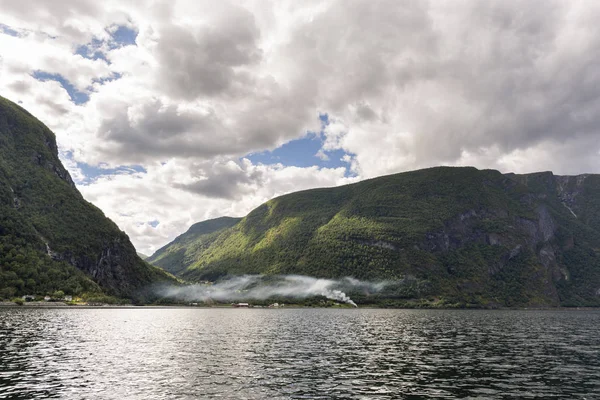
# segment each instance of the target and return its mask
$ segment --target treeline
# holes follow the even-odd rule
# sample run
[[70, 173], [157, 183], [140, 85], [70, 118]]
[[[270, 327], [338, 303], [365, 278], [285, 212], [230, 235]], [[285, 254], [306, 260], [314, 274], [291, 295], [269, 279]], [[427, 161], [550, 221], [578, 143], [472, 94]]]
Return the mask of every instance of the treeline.
[[101, 292], [100, 288], [82, 272], [67, 263], [53, 260], [48, 256], [44, 254], [23, 239], [19, 239], [12, 236], [0, 236], [0, 298], [10, 299], [16, 296], [29, 295], [45, 295], [60, 291], [70, 295], [80, 295], [87, 292]]

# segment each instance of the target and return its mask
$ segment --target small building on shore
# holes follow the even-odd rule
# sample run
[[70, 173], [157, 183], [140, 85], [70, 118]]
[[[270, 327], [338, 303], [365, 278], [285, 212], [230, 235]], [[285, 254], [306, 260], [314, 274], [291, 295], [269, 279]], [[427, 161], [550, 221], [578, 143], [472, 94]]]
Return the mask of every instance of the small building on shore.
[[249, 303], [236, 303], [232, 305], [234, 306], [232, 307], [241, 308], [250, 308], [250, 307]]

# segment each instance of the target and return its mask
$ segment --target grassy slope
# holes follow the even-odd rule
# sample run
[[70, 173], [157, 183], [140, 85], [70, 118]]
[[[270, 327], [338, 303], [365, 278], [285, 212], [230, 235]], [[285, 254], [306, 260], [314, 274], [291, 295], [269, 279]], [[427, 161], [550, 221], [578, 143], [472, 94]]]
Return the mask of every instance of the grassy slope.
[[[548, 173], [527, 176], [503, 175], [496, 171], [471, 168], [433, 168], [378, 178], [343, 187], [304, 191], [276, 198], [260, 206], [234, 226], [217, 232], [199, 245], [194, 241], [178, 244], [177, 251], [189, 255], [181, 265], [175, 258], [169, 268], [190, 280], [215, 279], [226, 274], [260, 273], [267, 274], [303, 274], [322, 277], [352, 276], [361, 279], [403, 279], [412, 282], [409, 289], [401, 288], [388, 296], [402, 298], [424, 298], [475, 304], [524, 305], [587, 305], [600, 304], [595, 292], [600, 286], [600, 267], [595, 249], [600, 248], [597, 176], [589, 177], [577, 199], [578, 211], [583, 215], [575, 219], [556, 195], [554, 176]], [[551, 226], [550, 238], [544, 240], [542, 231], [543, 224]], [[192, 253], [188, 250], [195, 245], [198, 249]]]
[[[58, 158], [54, 134], [27, 111], [0, 96], [0, 245], [3, 249], [0, 254], [0, 297], [29, 293], [46, 293], [59, 289], [72, 294], [99, 289], [98, 285], [113, 295], [133, 296], [143, 287], [157, 280], [172, 279], [159, 269], [151, 266], [139, 259], [127, 236], [96, 207], [84, 200], [73, 184], [69, 175]], [[53, 257], [47, 255], [49, 247]]]
[[147, 258], [147, 261], [173, 274], [179, 274], [192, 264], [212, 243], [222, 232], [238, 223], [242, 219], [238, 218], [222, 217], [216, 219], [205, 221], [192, 225], [187, 232], [179, 236], [170, 243], [157, 251], [151, 256]]

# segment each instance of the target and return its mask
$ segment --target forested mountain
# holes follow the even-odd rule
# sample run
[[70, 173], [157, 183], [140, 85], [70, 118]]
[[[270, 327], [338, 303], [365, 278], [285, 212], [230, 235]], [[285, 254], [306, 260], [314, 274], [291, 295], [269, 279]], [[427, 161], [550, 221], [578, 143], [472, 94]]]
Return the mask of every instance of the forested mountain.
[[219, 235], [224, 229], [229, 228], [237, 224], [242, 218], [223, 217], [197, 223], [193, 225], [183, 234], [174, 239], [172, 242], [158, 250], [151, 257], [147, 257], [147, 261], [159, 266], [169, 272], [175, 274], [181, 274], [190, 264], [194, 263]]
[[87, 292], [103, 292], [113, 295], [128, 297], [143, 297], [145, 288], [154, 282], [174, 279], [163, 271], [146, 263], [139, 258], [127, 235], [123, 232], [97, 208], [83, 198], [76, 188], [69, 174], [59, 160], [55, 136], [47, 127], [20, 106], [0, 97], [0, 298], [8, 298], [23, 294], [44, 294], [59, 290], [75, 295]]
[[[600, 306], [600, 175], [557, 176], [549, 172], [521, 175], [471, 168], [439, 167], [372, 179], [346, 186], [297, 192], [270, 200], [241, 219], [226, 217], [199, 223], [148, 258], [152, 263], [191, 281], [215, 280], [228, 275], [251, 274], [299, 274], [326, 278], [352, 277], [365, 280], [394, 282], [380, 297], [385, 300], [430, 304], [459, 304], [480, 306], [561, 305]], [[126, 234], [93, 205], [84, 200], [58, 158], [55, 137], [51, 131], [21, 107], [0, 97], [0, 299], [23, 294], [42, 294], [60, 290], [68, 294], [100, 291], [119, 296], [143, 298], [143, 291], [157, 281], [174, 281], [170, 275], [140, 259]], [[355, 292], [352, 298], [368, 301]]]
[[298, 274], [331, 278], [348, 276], [368, 280], [391, 280], [404, 283], [386, 295], [399, 301], [422, 301], [439, 304], [460, 304], [480, 306], [561, 305], [600, 305], [600, 175], [558, 176], [545, 172], [524, 175], [502, 174], [498, 171], [469, 168], [440, 167], [376, 178], [341, 187], [302, 191], [273, 199], [262, 205], [238, 222], [230, 218], [225, 225], [209, 221], [195, 225], [212, 227], [197, 234], [186, 233], [154, 254], [149, 260], [189, 280], [215, 280], [226, 275], [247, 274]]

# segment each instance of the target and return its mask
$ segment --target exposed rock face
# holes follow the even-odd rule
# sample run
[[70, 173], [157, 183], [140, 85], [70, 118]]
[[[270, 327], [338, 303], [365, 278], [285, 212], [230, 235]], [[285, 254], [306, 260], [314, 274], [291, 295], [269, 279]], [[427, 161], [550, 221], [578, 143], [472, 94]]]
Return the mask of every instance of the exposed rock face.
[[[506, 216], [506, 214], [487, 210], [470, 210], [445, 223], [444, 229], [439, 232], [431, 232], [426, 234], [425, 241], [420, 248], [433, 252], [445, 252], [456, 249], [470, 243], [480, 243], [498, 246], [514, 242], [514, 233], [507, 235], [487, 231], [481, 226], [481, 222], [499, 216]], [[553, 238], [556, 230], [556, 225], [551, 215], [546, 207], [542, 205], [536, 209], [538, 219], [515, 217], [510, 222], [510, 226], [515, 227], [526, 236], [526, 244], [531, 248], [542, 242], [548, 242]]]
[[537, 237], [538, 241], [546, 242], [553, 238], [556, 227], [551, 215], [545, 205], [540, 205], [536, 210], [539, 217]]
[[136, 254], [125, 248], [124, 244], [118, 239], [114, 240], [104, 245], [97, 263], [90, 265], [80, 265], [79, 268], [89, 271], [90, 275], [100, 282], [106, 287], [116, 288], [123, 285], [123, 282], [130, 282], [131, 273], [126, 266], [135, 265], [137, 256]]
[[47, 245], [48, 254], [55, 260], [64, 261], [87, 273], [90, 276], [105, 289], [112, 293], [130, 295], [134, 294], [139, 285], [135, 282], [144, 276], [137, 276], [137, 272], [143, 272], [145, 265], [137, 260], [137, 254], [131, 251], [130, 244], [122, 238], [117, 236], [111, 240], [103, 242], [100, 252], [94, 258], [87, 255], [75, 254], [71, 251], [59, 252], [55, 252]]
[[579, 194], [582, 193], [585, 180], [590, 174], [581, 174], [583, 175], [571, 176], [555, 176], [557, 193], [561, 201], [571, 208], [575, 205], [576, 199]]

